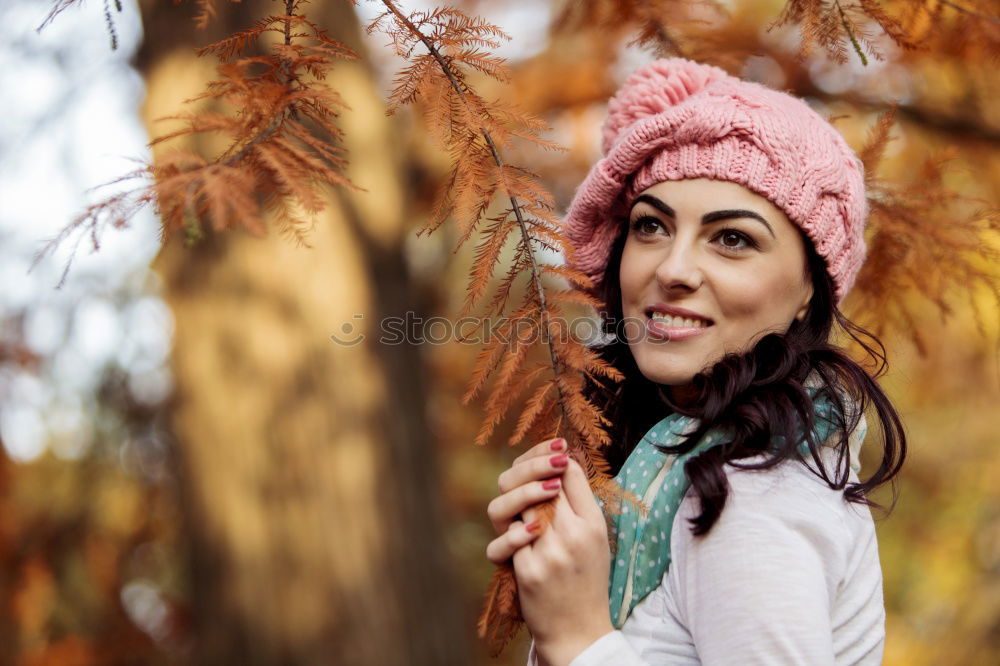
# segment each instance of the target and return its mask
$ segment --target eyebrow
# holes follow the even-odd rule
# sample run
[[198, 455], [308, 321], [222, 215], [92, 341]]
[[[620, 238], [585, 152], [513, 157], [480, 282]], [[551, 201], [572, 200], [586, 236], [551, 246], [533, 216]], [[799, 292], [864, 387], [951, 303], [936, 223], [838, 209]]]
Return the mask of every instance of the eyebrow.
[[[753, 211], [742, 209], [728, 209], [709, 212], [703, 215], [701, 221], [702, 225], [726, 219], [749, 218], [757, 220], [766, 226], [772, 237], [776, 237], [771, 225], [759, 214]], [[647, 203], [662, 213], [672, 218], [676, 218], [675, 211], [667, 204], [660, 199], [650, 194], [642, 194], [633, 201], [632, 208], [639, 203]]]

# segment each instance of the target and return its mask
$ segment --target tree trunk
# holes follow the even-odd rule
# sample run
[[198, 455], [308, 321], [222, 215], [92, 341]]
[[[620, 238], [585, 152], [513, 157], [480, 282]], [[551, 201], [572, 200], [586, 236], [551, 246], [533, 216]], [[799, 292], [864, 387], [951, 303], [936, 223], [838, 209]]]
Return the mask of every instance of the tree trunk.
[[[362, 62], [338, 64], [330, 81], [353, 108], [341, 119], [351, 160], [350, 177], [368, 192], [337, 192], [309, 238], [312, 248], [302, 248], [274, 233], [264, 240], [239, 231], [207, 235], [191, 249], [175, 237], [165, 245], [155, 264], [175, 320], [173, 367], [176, 390], [171, 406], [185, 521], [191, 539], [192, 601], [195, 619], [195, 664], [464, 664], [470, 661], [469, 621], [463, 620], [446, 550], [434, 442], [430, 439], [425, 417], [426, 390], [419, 349], [411, 345], [381, 345], [376, 342], [379, 318], [422, 310], [402, 254], [407, 194], [392, 125], [362, 56]], [[218, 3], [219, 14], [207, 32], [196, 31], [184, 6], [152, 1], [143, 8], [148, 40], [139, 58], [149, 87], [146, 118], [175, 113], [179, 101], [194, 96], [212, 73], [213, 63], [195, 57], [191, 48], [250, 25], [265, 12], [284, 9], [259, 0], [236, 5]], [[318, 3], [311, 16], [334, 37], [361, 51], [358, 21], [347, 2]], [[348, 340], [363, 334], [365, 339], [354, 346], [334, 343], [331, 333]]]

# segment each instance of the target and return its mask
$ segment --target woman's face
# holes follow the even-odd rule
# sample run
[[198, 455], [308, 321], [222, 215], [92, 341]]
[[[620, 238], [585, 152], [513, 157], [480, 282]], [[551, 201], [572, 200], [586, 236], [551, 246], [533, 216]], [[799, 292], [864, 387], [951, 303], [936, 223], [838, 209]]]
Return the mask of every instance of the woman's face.
[[637, 365], [645, 377], [657, 383], [675, 386], [688, 385], [696, 374], [712, 365], [729, 352], [745, 352], [765, 333], [786, 331], [794, 318], [804, 318], [814, 288], [807, 273], [805, 242], [794, 223], [767, 199], [738, 184], [701, 178], [658, 183], [642, 192], [633, 202], [619, 272], [626, 337]]

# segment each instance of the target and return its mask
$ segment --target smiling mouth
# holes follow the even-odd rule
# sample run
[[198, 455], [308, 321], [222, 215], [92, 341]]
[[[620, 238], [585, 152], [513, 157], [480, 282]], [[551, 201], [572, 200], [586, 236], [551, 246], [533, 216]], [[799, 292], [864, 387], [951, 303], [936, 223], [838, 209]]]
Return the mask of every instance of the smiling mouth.
[[714, 323], [704, 319], [676, 316], [656, 311], [647, 311], [646, 315], [654, 322], [659, 323], [672, 328], [707, 328]]

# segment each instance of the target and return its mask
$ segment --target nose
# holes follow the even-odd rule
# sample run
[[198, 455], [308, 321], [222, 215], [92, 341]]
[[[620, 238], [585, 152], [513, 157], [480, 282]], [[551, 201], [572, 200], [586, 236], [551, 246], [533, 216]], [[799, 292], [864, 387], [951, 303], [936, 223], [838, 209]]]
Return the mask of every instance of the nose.
[[678, 237], [669, 249], [656, 269], [656, 279], [663, 290], [667, 292], [680, 291], [695, 291], [702, 283], [704, 277], [696, 248], [692, 247], [690, 243], [685, 243]]

